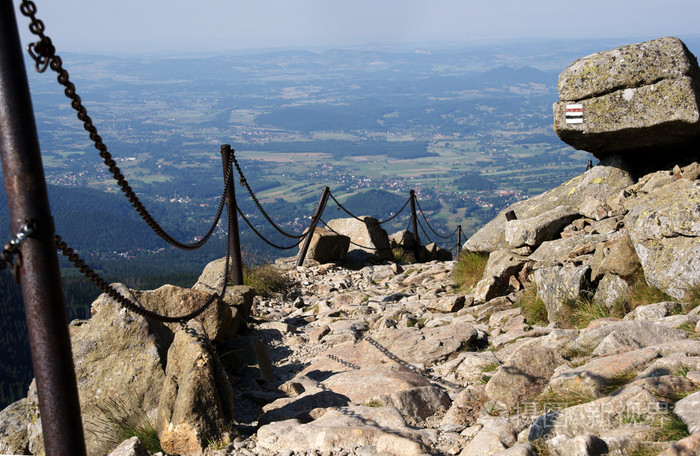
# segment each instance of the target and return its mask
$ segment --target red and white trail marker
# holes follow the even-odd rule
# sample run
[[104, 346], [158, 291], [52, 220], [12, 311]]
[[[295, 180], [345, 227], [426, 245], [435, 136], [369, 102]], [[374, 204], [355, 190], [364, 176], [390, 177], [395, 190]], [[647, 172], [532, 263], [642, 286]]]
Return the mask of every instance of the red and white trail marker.
[[567, 124], [578, 124], [583, 123], [583, 108], [582, 104], [566, 104], [566, 110], [565, 115]]

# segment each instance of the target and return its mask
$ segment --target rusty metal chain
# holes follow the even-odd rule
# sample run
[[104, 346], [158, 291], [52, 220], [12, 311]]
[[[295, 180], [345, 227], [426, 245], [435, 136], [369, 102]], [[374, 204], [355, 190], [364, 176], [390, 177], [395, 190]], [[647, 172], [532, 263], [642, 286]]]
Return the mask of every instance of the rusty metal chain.
[[[365, 250], [379, 251], [392, 250], [392, 248], [390, 247], [382, 248], [370, 247], [366, 246], [356, 243], [351, 240], [349, 242], [350, 244]], [[328, 229], [336, 235], [345, 236], [340, 233], [339, 233], [328, 225], [323, 219], [319, 218], [319, 221]]]
[[19, 283], [19, 272], [22, 262], [21, 254], [19, 248], [24, 241], [32, 234], [35, 229], [35, 221], [26, 220], [17, 233], [11, 240], [6, 243], [0, 255], [0, 270], [5, 270], [8, 266], [13, 267], [16, 283]]
[[[270, 241], [261, 234], [252, 224], [238, 206], [237, 208], [238, 212], [246, 223], [257, 236], [266, 243], [272, 247], [281, 250], [288, 250], [298, 246], [304, 241], [307, 233], [304, 233], [302, 237], [293, 244], [289, 246], [280, 246]], [[312, 218], [312, 222], [311, 226], [316, 226], [319, 221], [321, 221], [321, 216], [326, 206], [328, 200], [327, 197], [328, 193], [322, 202], [320, 209], [316, 215]]]
[[229, 277], [230, 242], [227, 242], [227, 248], [225, 265], [224, 282], [220, 294], [212, 294], [206, 302], [198, 308], [187, 314], [179, 316], [172, 316], [162, 315], [145, 308], [139, 303], [131, 300], [127, 298], [120, 293], [84, 262], [77, 252], [66, 244], [59, 235], [55, 235], [55, 240], [57, 248], [84, 276], [90, 280], [105, 293], [120, 304], [124, 308], [148, 319], [168, 323], [182, 323], [196, 317], [202, 313], [215, 301], [223, 299], [227, 288]]
[[[331, 192], [330, 196], [337, 205], [339, 209], [341, 209], [353, 218], [361, 222], [366, 223], [364, 220], [357, 216], [352, 213], [334, 197]], [[379, 226], [380, 225], [384, 224], [392, 220], [398, 216], [407, 206], [410, 201], [410, 196], [402, 207], [393, 215], [387, 219], [378, 222]]]
[[297, 247], [304, 239], [303, 237], [299, 239], [293, 244], [289, 246], [281, 246], [274, 243], [269, 240], [257, 230], [249, 220], [245, 214], [241, 211], [240, 207], [237, 206], [238, 213], [243, 219], [252, 231], [262, 240], [270, 246], [279, 250], [288, 250]]
[[288, 233], [278, 226], [271, 218], [263, 208], [261, 204], [249, 185], [236, 158], [234, 153], [231, 158], [238, 172], [240, 184], [246, 188], [251, 198], [256, 205], [259, 211], [274, 228], [283, 235], [290, 238], [296, 239], [300, 239], [304, 238], [305, 234], [296, 235]]
[[45, 26], [43, 22], [36, 17], [37, 8], [34, 2], [30, 0], [23, 0], [20, 6], [20, 12], [30, 19], [29, 30], [39, 37], [39, 42], [30, 44], [28, 50], [35, 63], [35, 67], [38, 72], [44, 72], [48, 66], [56, 73], [59, 84], [65, 87], [64, 92], [67, 98], [71, 99], [71, 107], [76, 111], [78, 119], [82, 121], [83, 125], [104, 163], [109, 169], [118, 185], [133, 207], [151, 229], [166, 242], [175, 247], [185, 250], [193, 250], [202, 247], [209, 239], [218, 223], [223, 208], [226, 192], [226, 188], [224, 190], [215, 221], [202, 239], [193, 243], [180, 242], [167, 233], [145, 208], [116, 164], [99, 134], [80, 97], [76, 92], [76, 86], [70, 81], [68, 72], [64, 69], [62, 59], [56, 54], [56, 50], [49, 37], [44, 34]]
[[425, 214], [422, 209], [418, 200], [416, 198], [416, 203], [421, 214], [427, 225], [432, 232], [439, 237], [443, 239], [449, 239], [457, 233], [458, 228], [457, 228], [450, 234], [446, 236], [439, 234], [430, 224]]

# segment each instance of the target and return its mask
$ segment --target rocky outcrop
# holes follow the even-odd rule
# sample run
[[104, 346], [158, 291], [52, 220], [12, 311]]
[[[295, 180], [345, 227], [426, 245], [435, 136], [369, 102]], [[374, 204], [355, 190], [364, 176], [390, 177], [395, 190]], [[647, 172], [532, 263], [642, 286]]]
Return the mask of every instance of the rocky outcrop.
[[334, 261], [344, 261], [350, 246], [350, 237], [342, 234], [338, 234], [326, 228], [316, 227], [311, 238], [306, 256], [306, 258], [323, 263]]
[[688, 153], [691, 157], [700, 137], [700, 87], [697, 82], [700, 75], [697, 60], [678, 38], [667, 37], [642, 43], [630, 45], [584, 57], [573, 63], [560, 74], [558, 87], [561, 102], [554, 105], [554, 128], [559, 137], [573, 147], [591, 152], [600, 160], [614, 153], [627, 154], [638, 160], [640, 151], [667, 149]]
[[363, 216], [358, 219], [352, 218], [330, 220], [327, 225], [331, 230], [342, 235], [348, 236], [351, 242], [347, 256], [347, 260], [351, 262], [361, 263], [369, 259], [384, 260], [392, 258], [392, 254], [388, 236], [386, 232], [381, 227], [377, 219], [369, 216]]
[[226, 374], [208, 342], [203, 326], [193, 320], [176, 332], [174, 340], [168, 352], [168, 363], [158, 405], [158, 432], [161, 445], [166, 452], [187, 455], [200, 455], [210, 442], [220, 438], [222, 432], [234, 418], [234, 402], [233, 391]]

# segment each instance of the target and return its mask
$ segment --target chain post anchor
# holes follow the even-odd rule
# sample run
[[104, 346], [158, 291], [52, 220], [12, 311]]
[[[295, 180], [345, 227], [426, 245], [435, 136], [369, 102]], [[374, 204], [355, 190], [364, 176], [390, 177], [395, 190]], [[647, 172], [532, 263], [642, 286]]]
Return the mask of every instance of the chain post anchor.
[[300, 250], [299, 256], [296, 263], [296, 266], [302, 266], [310, 244], [313, 234], [324, 209], [330, 193], [330, 188], [327, 186], [323, 186], [322, 194], [315, 212], [312, 218], [312, 221], [307, 231], [304, 242]]
[[[235, 193], [235, 186], [232, 178], [227, 189], [226, 199], [230, 237], [229, 243], [231, 258], [231, 273], [234, 285], [243, 285], [243, 268], [241, 256], [240, 239], [238, 221], [237, 203]], [[225, 182], [230, 173], [232, 175], [232, 168], [231, 159], [235, 152], [229, 144], [223, 144], [221, 148], [223, 171]]]
[[421, 242], [418, 233], [417, 223], [416, 202], [415, 203], [416, 197], [415, 192], [412, 188], [409, 193], [410, 195], [411, 217], [411, 223], [413, 231], [414, 249], [414, 253], [417, 260], [420, 250]]

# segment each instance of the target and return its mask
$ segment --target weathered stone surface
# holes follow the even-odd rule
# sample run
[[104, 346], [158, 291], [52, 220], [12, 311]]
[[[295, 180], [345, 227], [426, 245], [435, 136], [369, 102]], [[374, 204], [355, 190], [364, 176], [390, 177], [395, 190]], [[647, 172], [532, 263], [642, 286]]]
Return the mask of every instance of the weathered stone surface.
[[272, 369], [272, 364], [265, 344], [259, 340], [251, 336], [243, 336], [223, 342], [217, 346], [218, 357], [225, 370], [230, 374], [242, 377], [251, 378], [265, 382], [272, 382], [275, 378]]
[[[133, 290], [132, 293], [141, 304], [146, 308], [163, 315], [174, 316], [183, 315], [198, 309], [207, 303], [211, 295], [205, 292], [193, 289], [183, 288], [171, 285], [164, 285], [155, 290]], [[230, 307], [220, 300], [215, 299], [207, 309], [194, 319], [202, 323], [206, 336], [211, 340], [222, 340], [232, 320], [232, 312]], [[179, 323], [167, 323], [166, 325], [174, 332], [178, 329]]]
[[377, 219], [369, 216], [362, 216], [360, 221], [354, 218], [336, 219], [330, 220], [327, 225], [328, 227], [336, 232], [349, 237], [352, 242], [359, 245], [350, 244], [348, 255], [355, 250], [360, 250], [366, 252], [376, 259], [383, 260], [392, 258], [392, 254], [387, 233], [380, 226]]
[[423, 420], [438, 413], [443, 413], [449, 409], [451, 402], [446, 392], [440, 388], [430, 385], [412, 388], [401, 391], [393, 392], [383, 398], [387, 404], [396, 408], [401, 414], [409, 425], [416, 426], [421, 425]]
[[597, 245], [591, 264], [591, 279], [595, 281], [599, 280], [605, 273], [612, 273], [624, 277], [628, 277], [635, 273], [641, 266], [640, 262], [629, 234], [626, 231], [625, 234], [612, 240]]
[[391, 353], [403, 360], [423, 364], [427, 366], [431, 365], [462, 349], [467, 349], [476, 342], [477, 332], [473, 326], [467, 323], [454, 323], [447, 326], [436, 328], [428, 328], [421, 330], [414, 328], [401, 328], [393, 330], [383, 330], [376, 335], [377, 342]]
[[700, 111], [698, 107], [699, 94], [694, 80], [689, 77], [682, 77], [674, 79], [664, 79], [648, 86], [627, 88], [592, 98], [577, 101], [583, 108], [583, 123], [566, 123], [566, 108], [571, 102], [554, 103], [554, 129], [560, 139], [575, 148], [592, 152], [597, 158], [602, 159], [613, 153], [646, 149], [669, 147], [697, 140], [700, 133]]
[[150, 454], [143, 445], [139, 438], [135, 436], [123, 442], [113, 451], [108, 456], [150, 456]]
[[487, 429], [483, 429], [478, 432], [466, 446], [460, 454], [460, 456], [481, 455], [489, 455], [506, 449], [505, 445], [500, 440], [499, 436]]
[[642, 265], [646, 281], [677, 299], [683, 299], [688, 289], [700, 281], [700, 182], [680, 179], [650, 194], [639, 197], [625, 219], [634, 246]]
[[[631, 45], [585, 57], [575, 62], [560, 74], [559, 86], [561, 103], [554, 104], [554, 129], [561, 139], [576, 148], [591, 151], [597, 158], [604, 158], [610, 153], [688, 144], [696, 141], [700, 133], [700, 117], [698, 113], [698, 92], [696, 84], [698, 73], [697, 60], [678, 39], [668, 37]], [[567, 122], [565, 108], [573, 102], [582, 106], [582, 122]]]
[[609, 235], [597, 234], [593, 234], [587, 235], [580, 235], [544, 242], [530, 255], [529, 259], [535, 262], [533, 269], [540, 269], [546, 267], [562, 264], [566, 260], [570, 259], [572, 253], [582, 248], [596, 245], [609, 239]]
[[552, 376], [548, 383], [547, 388], [557, 395], [562, 395], [573, 392], [594, 397], [599, 397], [605, 394], [609, 394], [620, 385], [615, 384], [616, 379], [625, 374], [632, 374], [642, 370], [650, 363], [659, 356], [657, 350], [648, 349], [635, 350], [620, 354], [596, 358], [577, 368], [565, 368], [558, 370], [556, 374]]
[[510, 360], [498, 368], [495, 374], [488, 382], [486, 386], [486, 393], [491, 399], [500, 401], [509, 407], [513, 407], [532, 398], [541, 393], [557, 367], [567, 362], [556, 350], [539, 340], [535, 340], [525, 344], [511, 356]]
[[647, 321], [610, 321], [603, 324], [599, 327], [592, 328], [591, 326], [577, 338], [577, 343], [586, 348], [593, 349], [599, 344], [602, 339], [612, 332], [616, 331], [632, 339], [644, 347], [652, 346], [662, 341], [666, 342], [682, 340], [688, 338], [688, 333], [684, 331], [666, 326], [657, 324]]
[[429, 446], [427, 439], [420, 433], [409, 428], [397, 410], [392, 407], [377, 407], [353, 406], [328, 411], [319, 418], [308, 424], [302, 424], [297, 420], [290, 420], [272, 423], [261, 427], [257, 434], [257, 445], [268, 451], [278, 452], [289, 450], [299, 453], [313, 450], [322, 452], [333, 451], [337, 448], [353, 449], [371, 445], [375, 447], [375, 451], [398, 456], [411, 456], [426, 453]]
[[234, 416], [234, 404], [233, 391], [224, 370], [204, 336], [204, 329], [199, 323], [191, 320], [186, 326], [177, 332], [168, 353], [168, 362], [158, 408], [158, 431], [161, 445], [166, 452], [187, 455], [201, 454], [208, 445], [208, 441], [217, 439]]
[[700, 433], [700, 392], [696, 392], [678, 401], [675, 405], [674, 412], [683, 422], [687, 427], [690, 434]]
[[[220, 293], [223, 288], [224, 278], [225, 258], [220, 258], [207, 264], [197, 282], [192, 288], [194, 290], [202, 291], [208, 294], [216, 293]], [[244, 319], [248, 318], [252, 306], [255, 293], [251, 287], [243, 285], [232, 285], [228, 284], [223, 300], [230, 307], [238, 309], [240, 316]], [[228, 336], [233, 338], [236, 334]]]
[[445, 296], [435, 300], [431, 300], [426, 303], [426, 308], [430, 310], [441, 312], [457, 312], [463, 308], [466, 300], [465, 296]]
[[640, 306], [637, 307], [627, 315], [626, 314], [625, 319], [644, 320], [658, 320], [664, 317], [676, 314], [682, 311], [682, 303], [670, 301], [671, 302], [663, 302]]
[[440, 423], [441, 428], [448, 430], [459, 431], [475, 423], [482, 405], [488, 399], [485, 392], [485, 385], [478, 384], [469, 386], [460, 392], [454, 400]]
[[626, 163], [619, 157], [611, 156], [585, 173], [570, 180], [556, 188], [527, 200], [517, 202], [505, 209], [495, 218], [480, 229], [464, 244], [463, 248], [469, 251], [480, 252], [488, 252], [509, 247], [505, 240], [505, 213], [513, 209], [519, 219], [531, 218], [562, 205], [576, 208], [583, 202], [590, 198], [604, 203], [607, 198], [634, 183]]
[[509, 277], [519, 274], [528, 262], [527, 258], [513, 253], [507, 249], [501, 249], [490, 253], [481, 281], [477, 284], [474, 297], [476, 302], [486, 302], [496, 297], [506, 294], [509, 286]]
[[695, 433], [674, 443], [670, 448], [658, 454], [658, 456], [690, 456], [700, 454], [700, 433]]
[[[163, 384], [165, 355], [169, 341], [169, 332], [162, 324], [150, 321], [123, 309], [109, 297], [102, 295], [91, 306], [92, 319], [70, 326], [72, 348], [81, 407], [81, 413], [85, 429], [86, 446], [90, 455], [102, 455], [111, 450], [108, 441], [112, 439], [115, 429], [105, 417], [109, 412], [126, 417], [139, 411], [148, 413], [158, 407], [159, 389], [152, 386]], [[122, 295], [132, 299], [129, 290], [121, 284], [115, 284], [116, 288]]]
[[395, 233], [389, 236], [390, 244], [392, 248], [399, 247], [408, 250], [414, 249], [417, 244], [413, 232], [407, 230], [403, 230]]
[[11, 404], [0, 412], [0, 454], [28, 454], [29, 448], [29, 441], [27, 429], [27, 420], [29, 419], [28, 400], [25, 398]]
[[534, 276], [534, 280], [537, 285], [537, 293], [544, 303], [547, 309], [548, 320], [551, 322], [559, 320], [561, 317], [562, 307], [566, 301], [573, 302], [580, 298], [588, 292], [590, 285], [590, 266], [572, 267], [561, 267], [555, 266], [547, 268], [536, 270]]
[[576, 218], [579, 217], [579, 212], [568, 206], [560, 206], [530, 218], [525, 219], [521, 218], [506, 222], [505, 229], [505, 239], [509, 246], [516, 248], [526, 245], [534, 247], [545, 241], [555, 239], [563, 228]]
[[[342, 234], [337, 234], [326, 228], [316, 227], [313, 234], [307, 251], [306, 258], [318, 261], [320, 263], [324, 263], [332, 261], [344, 261], [350, 246], [350, 237]], [[301, 251], [302, 245], [299, 246]]]
[[593, 296], [593, 301], [599, 303], [603, 304], [608, 308], [613, 308], [615, 303], [623, 301], [628, 295], [630, 287], [628, 283], [623, 279], [616, 275], [611, 273], [606, 273], [600, 281]]
[[659, 39], [625, 46], [587, 56], [575, 61], [560, 74], [558, 85], [559, 96], [562, 101], [573, 101], [608, 93], [622, 88], [637, 87], [653, 84], [658, 80], [693, 75], [697, 73], [697, 60], [679, 39], [671, 37], [665, 37]]
[[574, 437], [570, 437], [565, 435], [559, 435], [547, 441], [547, 447], [554, 455], [567, 456], [597, 456], [609, 453], [609, 448], [605, 441], [592, 434], [583, 434]]
[[537, 418], [530, 427], [528, 437], [530, 441], [547, 436], [590, 434], [599, 435], [622, 426], [630, 416], [635, 416], [639, 420], [651, 425], [656, 420], [660, 419], [665, 412], [666, 408], [659, 398], [667, 400], [668, 395], [681, 394], [692, 388], [692, 383], [681, 377], [668, 376], [641, 380], [632, 383], [623, 388], [613, 395], [600, 398], [593, 401], [552, 412]]

